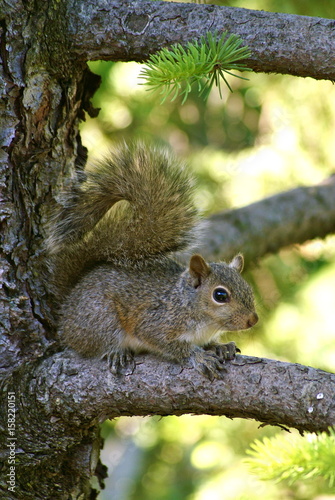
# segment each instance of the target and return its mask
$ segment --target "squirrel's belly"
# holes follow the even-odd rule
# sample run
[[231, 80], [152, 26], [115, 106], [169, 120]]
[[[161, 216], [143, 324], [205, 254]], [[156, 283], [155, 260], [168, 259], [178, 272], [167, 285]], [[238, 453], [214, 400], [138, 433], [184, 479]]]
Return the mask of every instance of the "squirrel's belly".
[[188, 331], [184, 333], [180, 336], [180, 340], [186, 341], [196, 345], [201, 346], [208, 344], [208, 343], [216, 340], [222, 332], [218, 330], [216, 325], [211, 326], [205, 325], [196, 325], [193, 329]]

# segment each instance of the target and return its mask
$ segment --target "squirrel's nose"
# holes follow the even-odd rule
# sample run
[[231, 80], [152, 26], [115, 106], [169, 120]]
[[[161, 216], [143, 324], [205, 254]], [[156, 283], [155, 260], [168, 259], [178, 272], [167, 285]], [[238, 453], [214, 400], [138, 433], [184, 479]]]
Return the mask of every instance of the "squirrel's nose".
[[250, 328], [255, 325], [258, 321], [258, 316], [256, 312], [254, 312], [250, 317], [247, 322], [248, 329], [249, 328]]

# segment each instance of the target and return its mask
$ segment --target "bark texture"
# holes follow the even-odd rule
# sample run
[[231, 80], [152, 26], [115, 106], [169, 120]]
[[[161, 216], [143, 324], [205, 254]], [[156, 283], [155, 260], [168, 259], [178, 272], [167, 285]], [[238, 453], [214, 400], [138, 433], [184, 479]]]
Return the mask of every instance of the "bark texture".
[[[335, 424], [335, 401], [333, 396], [335, 388], [335, 375], [306, 366], [260, 358], [237, 355], [235, 360], [227, 363], [221, 378], [210, 382], [192, 368], [169, 363], [147, 355], [137, 356], [136, 367], [133, 373], [124, 368], [124, 375], [116, 377], [111, 374], [105, 362], [98, 360], [84, 360], [74, 353], [67, 352], [54, 355], [38, 366], [35, 372], [37, 393], [41, 412], [48, 412], [55, 418], [64, 423], [76, 416], [77, 425], [86, 425], [95, 420], [103, 421], [107, 418], [114, 418], [121, 415], [179, 415], [187, 413], [197, 414], [223, 415], [231, 417], [253, 418], [263, 423], [296, 428], [301, 432], [306, 431], [317, 432]], [[92, 394], [93, 379], [95, 389]], [[73, 402], [73, 394], [77, 396]]]
[[62, 353], [47, 357], [44, 361], [30, 363], [29, 370], [23, 369], [16, 373], [6, 387], [8, 394], [15, 394], [20, 397], [20, 405], [16, 417], [17, 452], [20, 461], [16, 478], [20, 493], [12, 498], [37, 499], [66, 498], [63, 491], [71, 491], [73, 495], [89, 492], [88, 479], [95, 472], [101, 480], [106, 472], [98, 462], [99, 452], [101, 445], [97, 430], [97, 423], [122, 415], [160, 415], [205, 414], [256, 419], [262, 423], [297, 428], [300, 432], [325, 430], [335, 424], [335, 375], [309, 367], [265, 359], [237, 355], [235, 360], [226, 364], [226, 369], [221, 378], [210, 382], [192, 368], [182, 367], [147, 356], [138, 356], [136, 370], [132, 373], [124, 369], [124, 374], [117, 377], [111, 374], [105, 362], [97, 360], [84, 360], [72, 352]]
[[198, 39], [208, 31], [228, 32], [238, 34], [251, 49], [252, 55], [246, 64], [255, 71], [280, 73], [313, 78], [335, 80], [335, 71], [332, 54], [335, 50], [335, 20], [326, 19], [211, 5], [183, 4], [164, 2], [99, 1], [87, 0], [73, 0], [68, 2], [69, 10], [69, 29], [71, 33], [71, 49], [80, 60], [110, 59], [144, 61], [152, 53], [163, 47], [176, 43], [185, 43], [192, 39]]
[[[95, 498], [89, 483], [91, 473], [88, 458], [99, 440], [98, 427], [78, 433], [69, 426], [66, 433], [58, 433], [51, 419], [39, 414], [36, 393], [22, 403], [22, 392], [17, 389], [17, 380], [29, 379], [30, 388], [34, 388], [34, 377], [31, 365], [49, 348], [54, 329], [54, 307], [49, 297], [47, 281], [42, 280], [45, 273], [43, 244], [44, 228], [50, 206], [59, 188], [74, 169], [75, 160], [84, 154], [78, 132], [79, 119], [84, 118], [84, 110], [92, 111], [88, 101], [98, 84], [97, 77], [89, 73], [85, 63], [70, 58], [66, 44], [68, 34], [65, 28], [66, 2], [14, 0], [10, 2], [0, 1], [0, 123], [0, 225], [0, 368], [2, 401], [0, 407], [1, 450], [0, 455], [0, 496], [5, 499], [52, 498], [77, 498], [82, 494], [86, 498]], [[66, 451], [67, 442], [74, 438], [76, 445], [70, 453]], [[11, 452], [15, 453], [15, 465], [10, 464]], [[9, 481], [12, 476], [15, 486], [13, 490]], [[44, 447], [45, 441], [49, 443], [49, 450]], [[56, 462], [61, 455], [63, 462]]]
[[[139, 358], [136, 372], [115, 379], [102, 362], [81, 360], [73, 353], [55, 353], [58, 347], [53, 341], [55, 326], [54, 314], [55, 306], [49, 295], [43, 247], [44, 230], [48, 215], [60, 189], [72, 175], [82, 175], [80, 166], [87, 155], [81, 143], [77, 127], [86, 110], [92, 117], [95, 113], [89, 102], [100, 80], [87, 70], [86, 59], [142, 60], [163, 45], [186, 41], [210, 29], [227, 30], [241, 35], [254, 53], [248, 64], [257, 71], [271, 71], [334, 79], [334, 21], [273, 14], [223, 7], [154, 2], [122, 2], [71, 0], [0, 0], [0, 236], [0, 377], [2, 400], [0, 407], [1, 450], [0, 455], [0, 497], [6, 499], [94, 499], [96, 495], [89, 482], [92, 473], [102, 480], [106, 472], [99, 462], [100, 437], [97, 422], [119, 415], [206, 413], [255, 418], [263, 422], [296, 427], [300, 430], [322, 430], [334, 422], [334, 376], [305, 367], [243, 357], [228, 365], [224, 379], [210, 383], [189, 369], [167, 364], [155, 359]], [[254, 258], [259, 247], [259, 256], [287, 244], [333, 231], [334, 213], [328, 203], [334, 189], [332, 180], [329, 185], [279, 195], [291, 199], [290, 208], [279, 218], [270, 215], [255, 227], [256, 243], [249, 255]], [[261, 204], [278, 213], [278, 203], [274, 198], [249, 207], [253, 216], [247, 216], [248, 208], [225, 215], [229, 228], [233, 223], [244, 226], [262, 210]], [[306, 197], [315, 201], [298, 236], [292, 224], [300, 218]], [[7, 476], [12, 446], [16, 457], [14, 490], [10, 490]], [[230, 255], [236, 249], [222, 248], [221, 236], [213, 239], [210, 252]], [[223, 215], [211, 219], [213, 233], [220, 234]], [[264, 236], [270, 226], [274, 232], [272, 247]], [[243, 233], [240, 229], [231, 238], [243, 243]], [[292, 228], [284, 238], [284, 227]], [[248, 244], [253, 240], [248, 232]]]

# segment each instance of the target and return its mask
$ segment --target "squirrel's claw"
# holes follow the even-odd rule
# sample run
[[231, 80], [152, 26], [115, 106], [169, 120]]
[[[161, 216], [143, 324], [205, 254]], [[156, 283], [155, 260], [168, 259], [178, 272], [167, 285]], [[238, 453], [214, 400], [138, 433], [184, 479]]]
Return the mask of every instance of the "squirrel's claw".
[[120, 374], [121, 370], [125, 368], [130, 368], [132, 374], [136, 366], [133, 352], [129, 349], [123, 349], [125, 350], [117, 351], [113, 350], [108, 353], [104, 356], [107, 360], [110, 370], [114, 375]]
[[241, 352], [234, 342], [230, 342], [225, 344], [217, 343], [213, 342], [204, 347], [204, 349], [199, 348], [194, 352], [193, 357], [194, 358], [193, 365], [197, 370], [211, 379], [222, 377], [222, 371], [226, 370], [225, 362], [233, 360], [236, 354]]
[[223, 363], [226, 361], [230, 361], [234, 359], [236, 355], [236, 353], [240, 353], [242, 351], [236, 346], [235, 342], [230, 342], [225, 344], [219, 343], [213, 343], [215, 342], [208, 344], [205, 348], [206, 351], [213, 351], [217, 356]]
[[221, 378], [221, 372], [227, 369], [222, 361], [223, 360], [218, 357], [216, 353], [210, 350], [205, 350], [199, 347], [196, 347], [193, 352], [191, 356], [191, 362], [195, 369], [212, 380], [215, 378]]

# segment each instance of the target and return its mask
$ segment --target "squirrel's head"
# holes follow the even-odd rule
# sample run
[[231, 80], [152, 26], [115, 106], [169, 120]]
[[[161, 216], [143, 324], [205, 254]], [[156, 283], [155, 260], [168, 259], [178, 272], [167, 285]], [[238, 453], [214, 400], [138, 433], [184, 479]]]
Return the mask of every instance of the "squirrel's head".
[[244, 330], [252, 327], [257, 323], [258, 317], [255, 311], [253, 291], [248, 283], [242, 278], [241, 274], [244, 264], [243, 255], [239, 254], [229, 263], [206, 263], [202, 256], [198, 255], [193, 255], [190, 260], [188, 273], [190, 281], [197, 295], [197, 301], [208, 322], [218, 330], [225, 331]]

